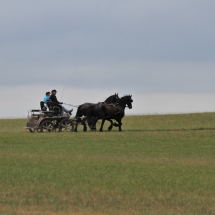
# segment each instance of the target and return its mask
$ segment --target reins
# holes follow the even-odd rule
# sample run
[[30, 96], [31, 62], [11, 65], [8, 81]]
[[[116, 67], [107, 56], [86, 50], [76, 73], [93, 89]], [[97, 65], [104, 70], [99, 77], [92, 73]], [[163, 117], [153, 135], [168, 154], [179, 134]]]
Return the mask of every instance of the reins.
[[64, 103], [63, 104], [74, 107], [78, 108], [80, 105], [76, 105]]
[[[74, 107], [78, 108], [80, 105], [76, 105], [64, 103], [61, 104], [63, 104]], [[58, 103], [50, 100], [47, 102], [50, 102], [55, 104], [62, 105]]]

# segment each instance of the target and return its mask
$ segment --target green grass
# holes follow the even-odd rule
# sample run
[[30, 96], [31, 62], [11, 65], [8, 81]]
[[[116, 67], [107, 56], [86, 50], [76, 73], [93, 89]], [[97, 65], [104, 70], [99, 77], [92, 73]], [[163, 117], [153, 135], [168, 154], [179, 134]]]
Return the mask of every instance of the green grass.
[[0, 119], [0, 214], [10, 215], [15, 214], [63, 214], [126, 214], [130, 215], [143, 214], [177, 214], [196, 215], [215, 214], [215, 113], [203, 113], [201, 114], [159, 115], [139, 116], [126, 116], [123, 120], [122, 133], [118, 132], [116, 127], [112, 132], [107, 132], [107, 122], [103, 133], [97, 132], [82, 132], [81, 126], [78, 133], [31, 133], [24, 128], [27, 119]]

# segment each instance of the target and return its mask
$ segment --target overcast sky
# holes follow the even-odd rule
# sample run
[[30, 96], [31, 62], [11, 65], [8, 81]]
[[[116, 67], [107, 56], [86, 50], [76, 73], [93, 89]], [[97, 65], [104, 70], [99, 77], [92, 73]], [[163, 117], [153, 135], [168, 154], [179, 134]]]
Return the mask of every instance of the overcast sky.
[[132, 94], [134, 99], [133, 110], [126, 111], [129, 114], [186, 112], [215, 111], [215, 41], [214, 14], [215, 0], [139, 0], [126, 0], [122, 1], [100, 0], [77, 1], [69, 0], [9, 0], [5, 1], [1, 0], [0, 5], [0, 82], [1, 98], [0, 117], [24, 117], [28, 109], [39, 107], [39, 101], [43, 99], [45, 91], [57, 88], [58, 92], [58, 98], [62, 98], [66, 103], [79, 104], [89, 101], [95, 102], [103, 100], [118, 91], [121, 97], [126, 94]]

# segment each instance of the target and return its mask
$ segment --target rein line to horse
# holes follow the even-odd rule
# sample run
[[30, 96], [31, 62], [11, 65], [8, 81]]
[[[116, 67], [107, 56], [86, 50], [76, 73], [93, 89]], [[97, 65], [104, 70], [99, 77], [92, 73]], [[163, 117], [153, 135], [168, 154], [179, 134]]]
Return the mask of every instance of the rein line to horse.
[[[80, 105], [74, 105], [65, 103], [61, 103], [63, 104], [74, 107], [78, 108]], [[58, 103], [50, 100], [50, 102], [54, 103], [55, 104], [62, 105]]]
[[63, 104], [74, 107], [78, 108], [80, 105], [75, 105], [64, 103]]

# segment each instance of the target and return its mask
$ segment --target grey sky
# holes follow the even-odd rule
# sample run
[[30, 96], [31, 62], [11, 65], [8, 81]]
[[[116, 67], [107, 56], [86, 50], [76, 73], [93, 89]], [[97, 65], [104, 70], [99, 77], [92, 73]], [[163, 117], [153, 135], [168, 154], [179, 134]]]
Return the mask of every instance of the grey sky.
[[172, 0], [140, 0], [110, 1], [90, 0], [86, 1], [56, 0], [18, 0], [0, 1], [0, 72], [2, 76], [0, 80], [0, 87], [20, 87], [32, 85], [36, 88], [45, 84], [48, 88], [62, 86], [69, 88], [95, 90], [115, 91], [141, 95], [153, 93], [203, 94], [215, 94], [215, 77], [215, 41], [214, 14], [215, 0], [184, 0], [180, 1]]

